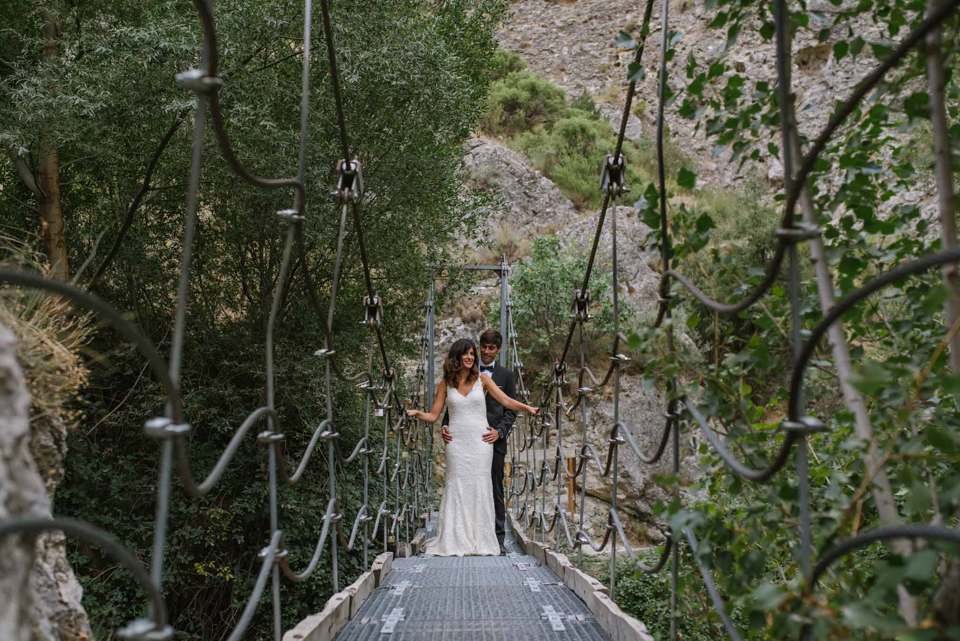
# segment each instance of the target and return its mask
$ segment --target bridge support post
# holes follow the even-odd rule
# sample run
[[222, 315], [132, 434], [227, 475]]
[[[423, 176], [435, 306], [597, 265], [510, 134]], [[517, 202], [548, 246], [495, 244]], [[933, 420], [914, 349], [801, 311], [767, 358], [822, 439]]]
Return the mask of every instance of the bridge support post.
[[509, 329], [507, 321], [508, 277], [509, 268], [505, 254], [501, 258], [501, 264], [500, 275], [501, 279], [500, 286], [500, 332], [503, 339], [502, 348], [499, 357], [500, 366], [506, 367], [509, 348]]
[[[432, 407], [435, 395], [435, 273], [431, 269], [428, 301], [427, 338], [427, 378], [426, 382], [427, 396], [424, 407]], [[427, 495], [426, 502], [428, 513], [432, 512], [432, 472], [434, 433], [434, 429], [432, 425], [428, 428], [428, 452], [426, 469]]]

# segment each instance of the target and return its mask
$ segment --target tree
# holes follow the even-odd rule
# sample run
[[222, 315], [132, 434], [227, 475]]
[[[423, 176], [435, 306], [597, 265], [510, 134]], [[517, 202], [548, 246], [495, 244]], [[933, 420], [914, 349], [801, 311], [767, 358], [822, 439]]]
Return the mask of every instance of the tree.
[[[5, 115], [0, 140], [16, 153], [1, 163], [0, 222], [31, 243], [42, 237], [35, 195], [19, 171], [40, 154], [39, 131], [56, 131], [66, 252], [79, 277], [81, 285], [94, 274], [97, 293], [132, 315], [161, 348], [168, 346], [193, 122], [192, 97], [174, 85], [174, 74], [198, 65], [201, 29], [188, 2], [112, 0], [98, 3], [66, 2], [49, 7], [60, 29], [55, 71], [37, 62], [40, 18], [20, 2], [0, 8], [10, 37], [3, 37], [0, 107]], [[460, 145], [479, 120], [495, 45], [493, 30], [507, 4], [500, 0], [461, 0], [428, 6], [413, 0], [388, 3], [364, 0], [332, 7], [351, 150], [362, 163], [367, 191], [362, 210], [366, 247], [386, 310], [384, 329], [393, 359], [407, 349], [431, 261], [444, 261], [453, 239], [474, 233], [475, 200], [459, 183]], [[193, 432], [189, 448], [199, 471], [207, 468], [263, 393], [263, 335], [286, 229], [275, 213], [290, 206], [290, 193], [261, 191], [242, 184], [223, 161], [213, 135], [206, 137], [184, 359], [183, 392]], [[143, 421], [162, 412], [163, 396], [141, 372], [140, 359], [106, 329], [93, 341], [91, 384], [79, 404], [91, 419], [70, 440], [67, 480], [56, 498], [58, 512], [93, 520], [147, 558], [153, 523], [156, 449], [139, 434]], [[227, 635], [248, 595], [267, 523], [262, 494], [263, 450], [245, 442], [215, 495], [203, 500], [175, 499], [165, 585], [175, 628], [191, 637], [217, 639]], [[257, 3], [229, 0], [215, 3], [225, 128], [238, 158], [255, 174], [286, 177], [296, 173], [302, 49], [302, 3], [286, 0]], [[308, 269], [321, 301], [329, 294], [339, 211], [328, 198], [340, 150], [319, 12], [315, 5], [307, 154], [306, 263], [296, 262], [286, 285], [276, 342], [280, 423], [291, 451], [300, 451], [325, 412], [317, 391], [323, 365], [312, 355], [322, 344], [321, 321], [308, 306], [305, 274]], [[95, 548], [71, 547], [95, 627], [113, 629], [138, 615], [141, 603], [133, 582], [119, 574], [103, 582], [89, 578], [110, 568]], [[348, 234], [334, 331], [341, 356], [357, 365], [365, 360], [366, 336], [361, 328], [363, 287], [355, 237]], [[281, 489], [284, 534], [295, 558], [312, 548], [319, 528], [316, 505], [325, 501], [320, 464], [296, 490]], [[322, 571], [306, 583], [284, 589], [284, 621], [304, 616], [330, 593], [330, 582]], [[363, 406], [353, 386], [337, 384], [334, 406], [344, 448], [355, 444]], [[343, 470], [343, 513], [353, 515], [359, 506], [353, 470]], [[341, 576], [359, 573], [360, 558], [341, 554]]]

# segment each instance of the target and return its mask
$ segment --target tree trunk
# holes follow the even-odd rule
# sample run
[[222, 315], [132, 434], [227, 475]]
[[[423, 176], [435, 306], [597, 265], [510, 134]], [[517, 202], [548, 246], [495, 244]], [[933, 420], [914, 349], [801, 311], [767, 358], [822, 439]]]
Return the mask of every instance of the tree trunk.
[[[872, 424], [863, 398], [859, 391], [850, 384], [849, 379], [854, 372], [842, 321], [838, 320], [830, 326], [827, 334], [845, 403], [848, 409], [854, 416], [854, 429], [857, 437], [867, 442], [868, 446], [863, 456], [866, 475], [873, 476], [872, 493], [881, 522], [885, 525], [895, 525], [901, 522], [887, 474], [883, 468], [881, 457], [877, 449]], [[817, 237], [810, 240], [809, 246], [814, 267], [820, 301], [825, 315], [836, 306], [833, 282], [822, 239]], [[918, 613], [917, 601], [901, 584], [898, 588], [901, 615], [910, 626], [916, 625]], [[818, 222], [814, 205], [809, 189], [805, 184], [801, 191], [799, 202], [804, 223], [816, 226]], [[897, 553], [905, 556], [913, 552], [909, 540], [900, 539], [892, 542], [892, 546]], [[791, 142], [791, 151], [795, 167], [799, 166], [802, 157], [797, 136], [793, 135]], [[796, 133], [796, 120], [792, 117]]]
[[[47, 257], [53, 268], [54, 275], [65, 280], [69, 278], [69, 274], [64, 233], [64, 223], [61, 206], [59, 187], [59, 157], [56, 133], [52, 131], [47, 124], [41, 128], [40, 134], [38, 168], [38, 201], [41, 223], [41, 232], [45, 245]], [[56, 64], [58, 32], [58, 27], [51, 12], [43, 11], [44, 23], [43, 34], [44, 38], [43, 57], [46, 64]]]
[[[945, 106], [945, 77], [943, 65], [941, 28], [930, 30], [926, 40], [926, 56], [930, 103], [930, 115], [938, 197], [938, 207], [941, 226], [941, 250], [948, 250], [957, 248], [956, 205], [952, 173], [950, 150], [951, 138], [949, 131]], [[960, 625], [960, 558], [955, 557], [949, 561], [948, 570], [944, 575], [935, 610], [938, 619], [945, 625]], [[944, 281], [951, 293], [945, 303], [945, 318], [947, 327], [952, 327], [960, 314], [960, 277], [956, 264], [948, 264], [943, 269]], [[955, 335], [950, 342], [950, 364], [954, 373], [960, 371], [960, 335]], [[927, 13], [933, 13], [941, 4], [941, 0], [929, 0]]]

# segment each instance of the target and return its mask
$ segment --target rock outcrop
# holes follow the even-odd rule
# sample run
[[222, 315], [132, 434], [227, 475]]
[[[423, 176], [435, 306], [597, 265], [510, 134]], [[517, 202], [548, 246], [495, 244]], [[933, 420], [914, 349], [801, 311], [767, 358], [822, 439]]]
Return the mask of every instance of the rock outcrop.
[[532, 167], [524, 156], [496, 142], [481, 138], [474, 138], [464, 144], [464, 163], [470, 181], [474, 186], [499, 197], [501, 206], [492, 208], [486, 220], [487, 237], [495, 237], [501, 225], [507, 223], [516, 234], [523, 237], [530, 237], [549, 231], [554, 231], [578, 219], [579, 214], [573, 205], [553, 182]]
[[[91, 639], [92, 635], [86, 614], [81, 604], [82, 590], [67, 561], [63, 533], [55, 532], [35, 537], [9, 536], [0, 540], [0, 639], [15, 641], [81, 641]], [[53, 492], [62, 477], [62, 459], [65, 452], [65, 426], [42, 420], [31, 422], [29, 414], [30, 400], [23, 374], [17, 362], [15, 336], [0, 324], [0, 518], [18, 516], [50, 516]]]

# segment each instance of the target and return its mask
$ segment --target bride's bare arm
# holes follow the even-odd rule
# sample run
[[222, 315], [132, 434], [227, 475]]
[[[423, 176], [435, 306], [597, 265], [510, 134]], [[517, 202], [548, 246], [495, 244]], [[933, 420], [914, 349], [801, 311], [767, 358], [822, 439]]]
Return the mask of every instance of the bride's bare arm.
[[430, 412], [428, 413], [417, 410], [407, 410], [407, 416], [416, 418], [430, 424], [435, 423], [439, 418], [445, 402], [446, 394], [446, 384], [444, 380], [439, 385], [433, 405]]
[[516, 411], [520, 411], [535, 415], [538, 415], [538, 408], [533, 407], [512, 399], [503, 392], [486, 374], [482, 374], [481, 379], [484, 390], [491, 394], [495, 399], [508, 409]]

